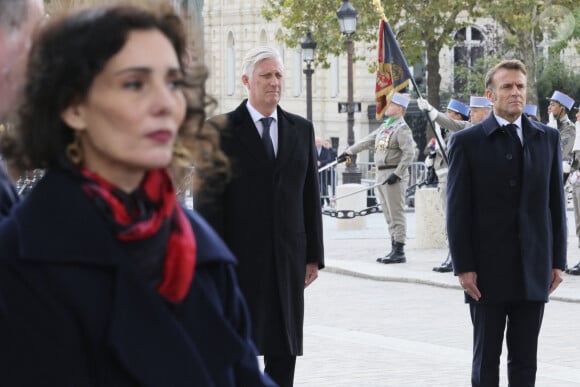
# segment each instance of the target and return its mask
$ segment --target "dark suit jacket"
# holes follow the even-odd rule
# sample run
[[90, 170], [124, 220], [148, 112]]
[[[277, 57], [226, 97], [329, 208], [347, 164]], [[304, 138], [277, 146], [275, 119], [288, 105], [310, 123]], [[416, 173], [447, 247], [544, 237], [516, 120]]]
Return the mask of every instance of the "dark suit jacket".
[[221, 137], [221, 147], [231, 160], [233, 176], [224, 193], [211, 204], [196, 202], [197, 208], [220, 234], [238, 259], [238, 279], [249, 306], [253, 330], [253, 337], [260, 354], [302, 354], [305, 267], [307, 263], [317, 263], [320, 269], [324, 266], [323, 257], [322, 224], [313, 126], [308, 120], [277, 108], [279, 137], [278, 152], [275, 162], [268, 161], [258, 132], [244, 102], [237, 109], [227, 114], [228, 124]]
[[[531, 121], [526, 116], [522, 117], [524, 146], [516, 145], [504, 129], [499, 127], [493, 113], [485, 121], [456, 133], [451, 138], [449, 150], [449, 172], [447, 180], [447, 226], [450, 248], [455, 274], [473, 271], [477, 273], [477, 283], [482, 295], [481, 302], [496, 302], [525, 300], [536, 301], [547, 301], [551, 282], [551, 270], [555, 268], [564, 269], [566, 261], [566, 223], [559, 138], [558, 131], [540, 123]], [[523, 152], [523, 157], [518, 160], [517, 152]], [[466, 296], [468, 302], [474, 301]]]
[[332, 155], [330, 150], [324, 147], [321, 147], [321, 150], [319, 155], [317, 152], [317, 159], [320, 163], [319, 168], [323, 167], [324, 166], [333, 161]]
[[184, 301], [177, 305], [169, 305], [150, 284], [120, 246], [104, 218], [68, 174], [57, 169], [48, 173], [0, 227], [0, 386], [213, 386], [262, 385], [272, 383], [260, 373], [251, 339], [246, 308], [234, 274], [234, 258], [217, 236], [199, 216], [187, 212], [197, 242], [197, 265], [192, 285]]

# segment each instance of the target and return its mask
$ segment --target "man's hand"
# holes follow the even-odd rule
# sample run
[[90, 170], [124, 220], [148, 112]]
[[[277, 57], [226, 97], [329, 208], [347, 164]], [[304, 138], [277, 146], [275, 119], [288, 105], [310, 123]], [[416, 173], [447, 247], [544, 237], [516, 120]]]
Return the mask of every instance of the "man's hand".
[[401, 178], [395, 174], [394, 173], [390, 173], [392, 174], [387, 178], [386, 183], [389, 185], [395, 184], [396, 183], [402, 180], [401, 179]]
[[477, 272], [465, 272], [458, 275], [459, 282], [465, 293], [476, 301], [479, 301], [481, 297], [481, 294], [477, 286]]
[[563, 281], [562, 270], [558, 269], [552, 269], [552, 279], [550, 287], [549, 294], [551, 294]]
[[305, 282], [304, 288], [308, 287], [313, 281], [317, 279], [318, 275], [318, 264], [316, 263], [310, 263], [306, 265], [306, 269]]

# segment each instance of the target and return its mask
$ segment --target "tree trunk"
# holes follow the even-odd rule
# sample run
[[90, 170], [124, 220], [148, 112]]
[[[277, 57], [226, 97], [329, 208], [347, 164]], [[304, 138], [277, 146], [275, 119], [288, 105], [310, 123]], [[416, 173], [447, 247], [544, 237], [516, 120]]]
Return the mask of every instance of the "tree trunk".
[[427, 90], [428, 100], [430, 104], [439, 110], [440, 108], [440, 90], [441, 76], [439, 72], [440, 68], [439, 57], [439, 48], [435, 47], [432, 42], [428, 42], [427, 47]]
[[519, 36], [519, 41], [521, 42], [520, 49], [520, 55], [526, 67], [527, 73], [527, 103], [538, 105], [537, 83], [536, 76], [537, 72], [536, 59], [536, 49], [533, 35], [534, 35], [533, 30]]

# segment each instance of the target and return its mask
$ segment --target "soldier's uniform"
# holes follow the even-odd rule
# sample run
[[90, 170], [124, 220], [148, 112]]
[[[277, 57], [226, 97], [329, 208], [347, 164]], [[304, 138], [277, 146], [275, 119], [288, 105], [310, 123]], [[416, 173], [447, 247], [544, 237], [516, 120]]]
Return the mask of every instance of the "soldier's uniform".
[[[448, 143], [452, 134], [468, 127], [469, 127], [485, 118], [483, 114], [471, 115], [474, 122], [453, 119], [446, 113], [439, 112], [435, 109], [425, 100], [419, 99], [418, 104], [421, 110], [428, 112], [429, 118], [432, 121], [439, 127], [446, 129], [448, 133], [444, 146]], [[456, 100], [451, 99], [446, 110], [452, 110], [464, 116], [469, 116], [472, 109], [478, 109], [482, 111], [491, 111], [492, 104], [488, 101], [486, 97], [476, 96], [471, 96], [469, 107]], [[437, 149], [437, 154], [434, 161], [434, 165], [439, 181], [439, 190], [442, 207], [445, 213], [446, 211], [447, 165], [439, 149]], [[449, 251], [446, 258], [439, 266], [433, 267], [433, 271], [444, 273], [453, 271], [452, 260]]]
[[552, 97], [547, 99], [558, 103], [566, 109], [555, 118], [557, 123], [557, 128], [560, 132], [561, 141], [560, 144], [561, 145], [562, 161], [570, 163], [572, 158], [572, 151], [576, 136], [576, 131], [575, 126], [571, 121], [567, 115], [567, 111], [571, 110], [574, 104], [574, 99], [559, 91], [554, 91]]
[[[408, 172], [409, 165], [413, 161], [416, 145], [409, 127], [402, 116], [397, 118], [387, 118], [381, 126], [357, 143], [346, 150], [354, 155], [362, 150], [374, 148], [374, 158], [376, 169], [376, 183], [383, 183], [393, 173], [402, 180], [392, 184], [381, 184], [375, 188], [387, 223], [393, 246], [397, 244], [404, 245], [406, 238], [406, 219], [404, 210], [405, 200], [405, 195], [409, 177]], [[407, 99], [399, 103], [397, 98], [399, 94], [395, 94], [392, 101], [397, 104], [408, 103]], [[401, 106], [407, 108], [406, 104]]]
[[[576, 235], [580, 240], [580, 185], [578, 169], [574, 160], [580, 155], [575, 146], [576, 132], [576, 128], [569, 118], [567, 112], [573, 108], [574, 100], [567, 95], [559, 91], [554, 91], [552, 97], [548, 98], [551, 101], [549, 106], [550, 120], [547, 125], [555, 127], [559, 130], [561, 139], [560, 144], [562, 157], [564, 176], [564, 182], [572, 185], [573, 189], [572, 193], [576, 228]], [[567, 268], [566, 272], [570, 274], [580, 275], [580, 263], [572, 268]], [[572, 170], [571, 180], [567, 182], [568, 174]]]

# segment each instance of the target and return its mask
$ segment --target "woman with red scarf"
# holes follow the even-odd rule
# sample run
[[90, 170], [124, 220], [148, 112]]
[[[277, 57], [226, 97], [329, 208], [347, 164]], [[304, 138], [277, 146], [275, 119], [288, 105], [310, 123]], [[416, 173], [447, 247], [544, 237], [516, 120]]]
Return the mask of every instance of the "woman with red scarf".
[[209, 226], [197, 215], [179, 206], [167, 167], [196, 166], [196, 176], [209, 196], [227, 177], [227, 161], [218, 146], [216, 129], [206, 125], [204, 110], [209, 101], [204, 92], [205, 66], [192, 64], [185, 70], [186, 47], [184, 27], [171, 8], [153, 11], [129, 6], [87, 8], [60, 18], [53, 16], [33, 43], [19, 122], [11, 138], [4, 138], [5, 156], [22, 168], [47, 168], [45, 176], [0, 226], [0, 385], [101, 386], [256, 386], [273, 384], [259, 369], [250, 335], [247, 310], [234, 273], [235, 259]]

